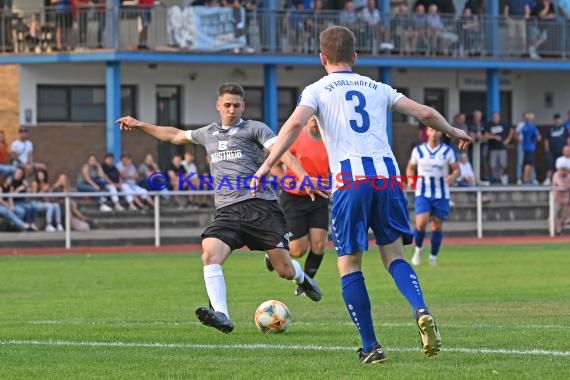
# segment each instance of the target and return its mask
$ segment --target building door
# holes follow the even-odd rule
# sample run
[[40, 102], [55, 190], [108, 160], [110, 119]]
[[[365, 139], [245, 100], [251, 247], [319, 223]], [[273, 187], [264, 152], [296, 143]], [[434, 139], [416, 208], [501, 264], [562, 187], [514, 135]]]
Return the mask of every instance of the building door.
[[[172, 126], [180, 128], [180, 92], [181, 94], [180, 86], [166, 86], [158, 85], [156, 91], [157, 99], [157, 125], [163, 125]], [[164, 171], [170, 166], [172, 157], [175, 153], [182, 154], [183, 152], [183, 147], [166, 142], [159, 141], [157, 147], [158, 154], [157, 163], [160, 169]]]
[[[471, 121], [473, 111], [478, 110], [482, 111], [484, 120], [487, 120], [486, 107], [486, 102], [487, 92], [483, 91], [460, 91], [460, 111], [466, 114], [468, 123], [472, 122]], [[510, 127], [512, 124], [512, 106], [511, 91], [501, 91], [500, 97], [501, 117], [502, 121]]]
[[424, 88], [424, 104], [435, 109], [441, 113], [444, 117], [444, 118], [448, 119], [447, 110], [447, 90], [443, 88]]

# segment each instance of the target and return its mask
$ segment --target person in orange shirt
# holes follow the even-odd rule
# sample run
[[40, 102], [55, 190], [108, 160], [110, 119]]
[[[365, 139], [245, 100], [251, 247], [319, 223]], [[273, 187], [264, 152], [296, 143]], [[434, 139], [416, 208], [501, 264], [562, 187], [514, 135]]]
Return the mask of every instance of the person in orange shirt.
[[[289, 244], [291, 256], [298, 258], [302, 257], [309, 251], [304, 267], [305, 273], [314, 278], [322, 261], [328, 233], [329, 223], [329, 202], [327, 198], [317, 197], [313, 202], [301, 185], [303, 181], [307, 182], [310, 178], [302, 179], [296, 178], [294, 173], [288, 168], [283, 169], [281, 165], [276, 165], [272, 170], [272, 174], [277, 177], [278, 182], [282, 190], [279, 199], [282, 208], [285, 214], [289, 235]], [[316, 118], [312, 117], [307, 123], [298, 138], [289, 150], [302, 165], [308, 176], [312, 178], [313, 186], [319, 186], [323, 190], [327, 190], [330, 185], [330, 171], [327, 152], [321, 137]], [[269, 270], [274, 270], [266, 255], [266, 265]], [[304, 295], [303, 291], [299, 286], [294, 294], [298, 295]]]
[[14, 173], [17, 167], [11, 164], [11, 154], [8, 148], [7, 144], [5, 140], [5, 135], [4, 131], [0, 130], [0, 176], [4, 175], [8, 176]]

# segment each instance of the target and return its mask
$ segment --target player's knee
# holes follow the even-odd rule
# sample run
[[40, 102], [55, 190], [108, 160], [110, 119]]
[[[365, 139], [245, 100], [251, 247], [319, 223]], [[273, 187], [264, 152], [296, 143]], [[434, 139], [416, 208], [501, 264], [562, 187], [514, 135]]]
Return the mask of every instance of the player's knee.
[[300, 258], [304, 256], [306, 252], [306, 249], [298, 248], [291, 248], [290, 251], [290, 255], [295, 258]]
[[203, 265], [217, 264], [221, 264], [223, 261], [223, 259], [220, 254], [210, 249], [204, 249], [201, 257]]
[[315, 254], [319, 254], [319, 255], [324, 253], [325, 246], [325, 242], [321, 240], [310, 243], [312, 244], [311, 245], [311, 249]]
[[291, 262], [285, 263], [281, 263], [281, 262], [274, 266], [275, 271], [278, 276], [285, 279], [290, 280], [294, 278], [295, 271], [293, 266]]

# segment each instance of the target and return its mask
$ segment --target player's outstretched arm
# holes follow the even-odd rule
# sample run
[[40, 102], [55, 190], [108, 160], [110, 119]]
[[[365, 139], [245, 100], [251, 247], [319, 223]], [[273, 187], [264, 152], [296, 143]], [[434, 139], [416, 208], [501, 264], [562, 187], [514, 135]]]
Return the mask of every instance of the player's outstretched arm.
[[[322, 190], [319, 186], [318, 179], [316, 178], [310, 178], [299, 161], [297, 159], [290, 151], [286, 151], [282, 156], [281, 159], [286, 166], [291, 169], [300, 183], [306, 184], [302, 190], [306, 191], [310, 198], [314, 201], [315, 199], [315, 193], [322, 197], [328, 198], [327, 192]], [[310, 184], [305, 180], [309, 180]]]
[[256, 174], [266, 175], [271, 168], [277, 163], [282, 156], [289, 148], [297, 138], [300, 132], [309, 119], [315, 112], [312, 108], [305, 106], [297, 106], [293, 113], [285, 123], [279, 132], [277, 142], [272, 147], [269, 155]]
[[459, 138], [459, 147], [465, 150], [471, 141], [471, 137], [462, 130], [457, 128], [452, 127], [438, 111], [425, 105], [418, 103], [404, 96], [394, 104], [394, 110], [396, 111], [416, 118], [429, 127], [439, 131], [451, 137]]
[[252, 189], [252, 195], [255, 196], [255, 193], [259, 190], [261, 178], [269, 173], [272, 167], [276, 164], [297, 138], [300, 132], [309, 119], [315, 112], [315, 110], [306, 106], [297, 106], [293, 113], [285, 123], [279, 132], [277, 141], [271, 148], [271, 152], [265, 161], [260, 167], [255, 174], [250, 185]]
[[189, 141], [186, 136], [186, 132], [176, 128], [168, 126], [159, 126], [143, 122], [129, 116], [120, 117], [116, 122], [122, 131], [131, 131], [135, 129], [139, 129], [148, 134], [162, 141], [169, 142], [174, 144], [181, 145], [188, 143]]

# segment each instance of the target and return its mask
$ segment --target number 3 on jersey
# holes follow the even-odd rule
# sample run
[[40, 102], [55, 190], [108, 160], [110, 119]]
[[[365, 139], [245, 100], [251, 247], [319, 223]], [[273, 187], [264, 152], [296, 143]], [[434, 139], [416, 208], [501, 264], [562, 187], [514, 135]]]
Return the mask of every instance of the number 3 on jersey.
[[351, 90], [347, 92], [345, 97], [347, 101], [352, 101], [355, 97], [358, 102], [354, 108], [355, 112], [359, 114], [361, 118], [361, 122], [360, 126], [356, 119], [350, 119], [350, 125], [353, 130], [358, 133], [364, 133], [369, 129], [370, 125], [370, 120], [368, 112], [365, 109], [366, 103], [366, 99], [362, 93], [358, 91]]

